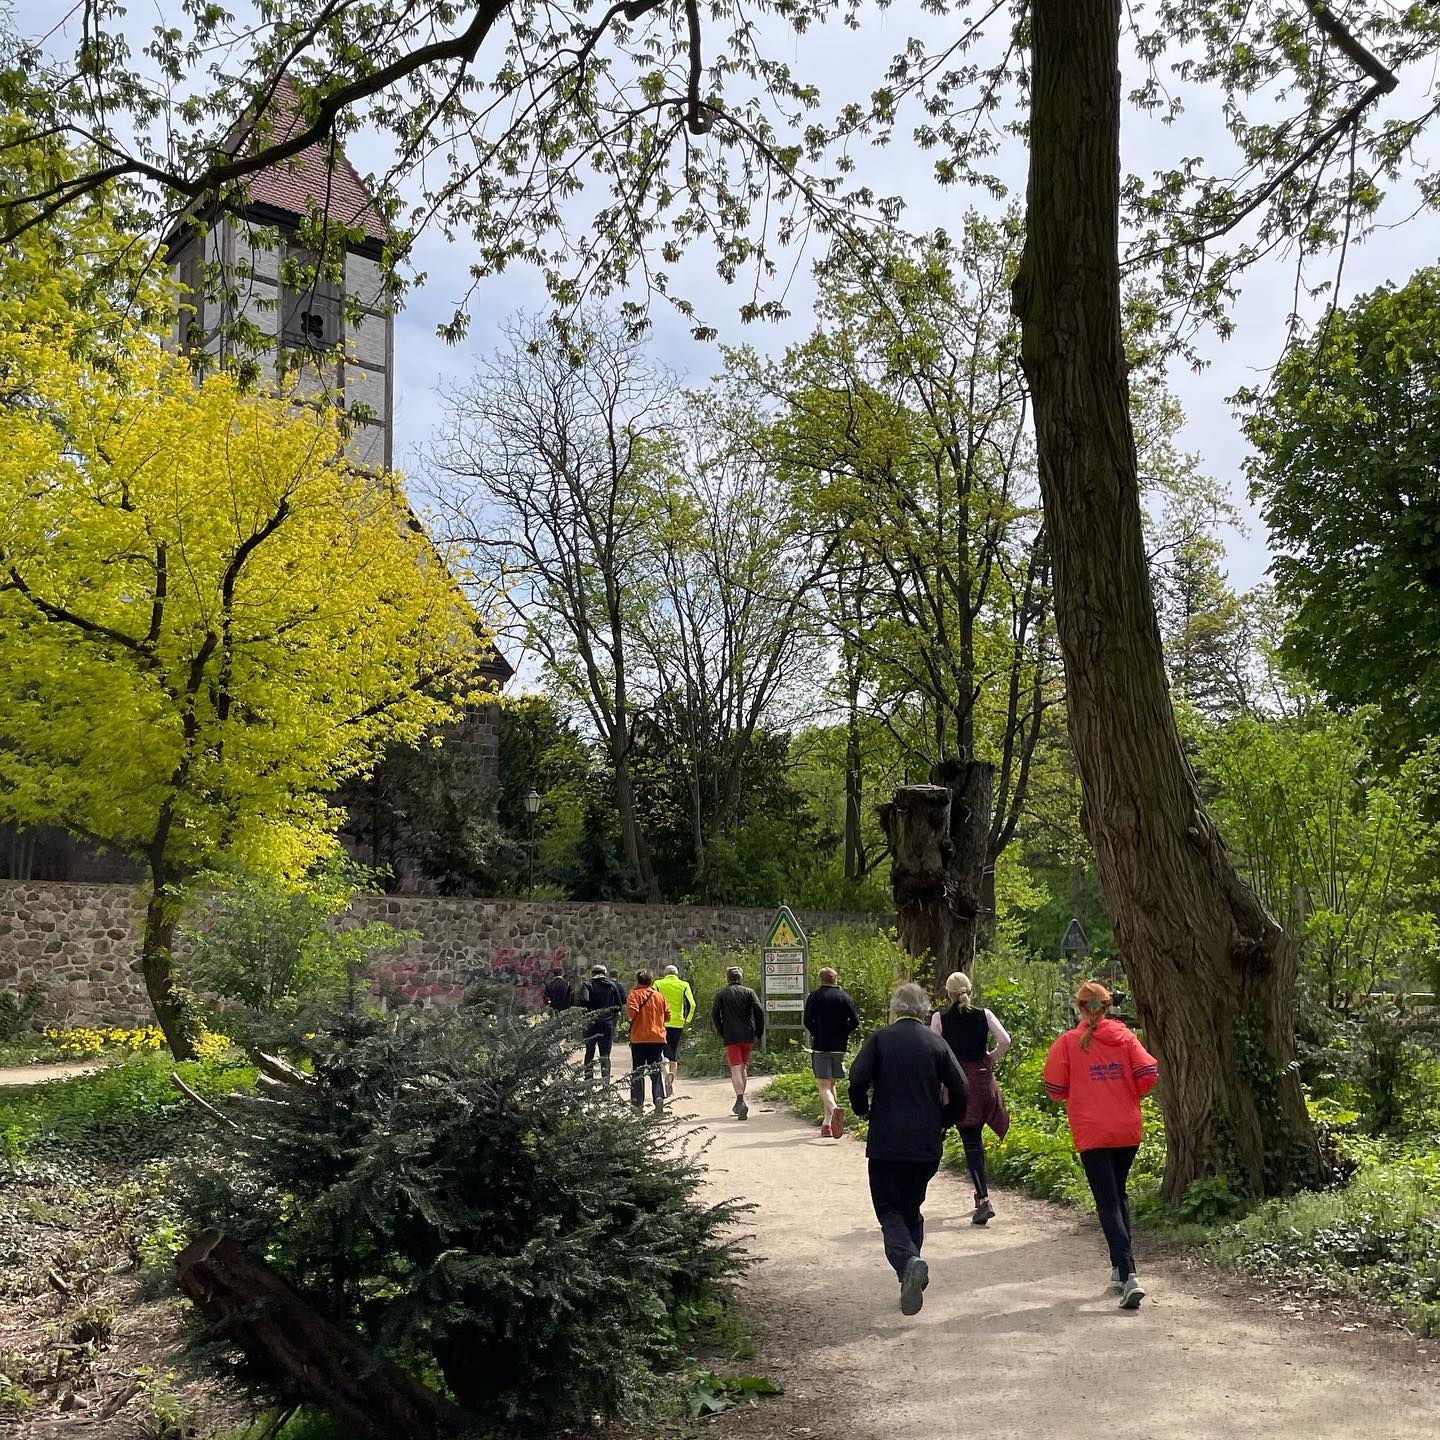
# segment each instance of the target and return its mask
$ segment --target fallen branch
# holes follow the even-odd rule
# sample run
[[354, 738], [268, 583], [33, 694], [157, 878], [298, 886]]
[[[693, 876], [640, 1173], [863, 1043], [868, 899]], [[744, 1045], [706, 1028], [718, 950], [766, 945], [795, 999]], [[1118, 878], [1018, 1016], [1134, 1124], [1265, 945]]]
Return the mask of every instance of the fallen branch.
[[176, 1072], [172, 1071], [170, 1077], [173, 1084], [195, 1105], [210, 1116], [237, 1132], [241, 1130], [240, 1126], [213, 1106], [184, 1082]]

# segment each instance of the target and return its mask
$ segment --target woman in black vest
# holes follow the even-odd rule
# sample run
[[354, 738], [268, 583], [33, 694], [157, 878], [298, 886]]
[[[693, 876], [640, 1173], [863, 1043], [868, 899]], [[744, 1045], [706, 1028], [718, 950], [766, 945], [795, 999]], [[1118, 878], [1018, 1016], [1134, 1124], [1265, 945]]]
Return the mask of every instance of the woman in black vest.
[[[1008, 1129], [1008, 1116], [991, 1068], [1010, 1048], [1011, 1038], [991, 1011], [972, 1006], [973, 984], [968, 976], [957, 971], [948, 977], [945, 987], [951, 1003], [932, 1016], [931, 1028], [944, 1038], [966, 1075], [970, 1087], [966, 1114], [957, 1126], [964, 1148], [967, 1164], [974, 1185], [976, 1202], [970, 1223], [983, 1226], [996, 1214], [988, 1198], [983, 1130], [986, 1124], [1002, 1141]], [[989, 1044], [992, 1035], [997, 1043], [992, 1051]]]

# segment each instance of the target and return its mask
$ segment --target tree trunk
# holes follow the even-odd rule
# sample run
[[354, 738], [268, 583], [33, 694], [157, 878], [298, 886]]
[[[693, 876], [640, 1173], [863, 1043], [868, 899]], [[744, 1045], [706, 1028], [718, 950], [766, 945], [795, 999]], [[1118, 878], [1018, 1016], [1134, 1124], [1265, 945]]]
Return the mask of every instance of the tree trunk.
[[146, 910], [141, 952], [141, 971], [156, 1020], [175, 1060], [195, 1059], [199, 1028], [198, 1018], [186, 997], [177, 990], [173, 947], [182, 907], [164, 873], [152, 873], [152, 891]]
[[[951, 845], [949, 866], [954, 883], [951, 892], [954, 937], [950, 968], [939, 978], [941, 982], [955, 969], [970, 974], [985, 926], [987, 868], [993, 881], [993, 868], [990, 864], [990, 832], [994, 801], [995, 766], [989, 762], [955, 760], [943, 761], [932, 769], [931, 782], [945, 786], [951, 793], [949, 820]], [[993, 913], [993, 886], [990, 903]]]
[[881, 818], [892, 847], [892, 889], [897, 911], [897, 932], [904, 950], [913, 957], [930, 956], [934, 994], [942, 994], [946, 978], [955, 971], [971, 973], [980, 929], [995, 767], [987, 763], [951, 760], [934, 767], [931, 784], [900, 787], [890, 805], [881, 807]]
[[933, 969], [934, 990], [940, 991], [953, 966], [951, 959], [955, 942], [955, 913], [952, 905], [954, 878], [951, 870], [950, 791], [942, 785], [908, 785], [896, 789], [892, 803], [880, 807], [880, 817], [892, 849], [892, 889], [897, 911], [897, 935], [906, 953], [915, 958], [929, 955]]
[[199, 1234], [176, 1260], [179, 1287], [218, 1331], [236, 1343], [279, 1387], [286, 1398], [315, 1405], [334, 1417], [356, 1440], [434, 1440], [466, 1430], [466, 1416], [443, 1397], [398, 1367], [378, 1361], [360, 1341], [322, 1316], [273, 1270], [216, 1230]]
[[862, 754], [859, 715], [859, 670], [855, 665], [848, 676], [846, 748], [844, 772], [845, 796], [844, 835], [844, 872], [846, 880], [857, 885], [865, 875], [865, 860], [861, 827], [863, 796]]
[[1294, 1062], [1293, 1005], [1298, 952], [1232, 867], [1182, 752], [1171, 706], [1144, 547], [1122, 330], [1119, 265], [1119, 0], [1033, 0], [1028, 236], [1014, 292], [1025, 371], [1033, 393], [1042, 495], [1053, 556], [1054, 603], [1067, 680], [1069, 726], [1082, 785], [1086, 831], [1095, 852], [1104, 897], [1148, 1042], [1160, 1061], [1167, 1136], [1166, 1199], [1177, 1202], [1195, 1179], [1223, 1173], [1237, 1189], [1261, 1195], [1317, 1182], [1321, 1167]]

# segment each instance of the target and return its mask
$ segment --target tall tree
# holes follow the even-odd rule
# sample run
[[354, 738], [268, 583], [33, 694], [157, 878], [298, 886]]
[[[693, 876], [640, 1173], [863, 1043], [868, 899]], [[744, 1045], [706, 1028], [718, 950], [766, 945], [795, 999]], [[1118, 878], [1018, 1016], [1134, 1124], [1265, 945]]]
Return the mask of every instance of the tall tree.
[[1440, 736], [1440, 269], [1421, 270], [1400, 288], [1385, 287], [1328, 316], [1314, 339], [1291, 350], [1264, 396], [1256, 396], [1247, 431], [1256, 451], [1250, 474], [1277, 552], [1275, 578], [1294, 608], [1284, 644], [1289, 655], [1326, 694], [1341, 704], [1378, 706], [1377, 737], [1397, 763], [1429, 737]]
[[239, 866], [257, 874], [295, 875], [330, 848], [340, 816], [325, 800], [343, 781], [373, 765], [388, 740], [410, 741], [452, 713], [444, 694], [467, 694], [481, 647], [472, 615], [388, 476], [357, 473], [346, 464], [336, 415], [276, 397], [246, 396], [225, 374], [194, 383], [188, 361], [138, 332], [102, 367], [76, 351], [71, 330], [36, 328], [0, 334], [0, 367], [9, 403], [0, 407], [0, 814], [9, 820], [60, 824], [143, 861], [149, 880], [141, 959], [147, 992], [175, 1056], [192, 1056], [196, 1023], [176, 982], [173, 942], [186, 887], [207, 871]]
[[664, 460], [674, 422], [674, 385], [614, 318], [595, 311], [566, 332], [533, 318], [510, 323], [506, 346], [481, 365], [472, 380], [450, 391], [436, 461], [451, 483], [445, 502], [453, 539], [476, 555], [481, 569], [506, 575], [517, 632], [541, 655], [552, 681], [585, 712], [604, 749], [613, 780], [628, 882], [635, 895], [658, 899], [657, 883], [635, 800], [635, 769], [638, 714], [636, 630], [633, 611], [646, 570], [653, 516], [663, 502]]
[[817, 647], [806, 617], [811, 594], [829, 565], [829, 546], [813, 553], [797, 540], [805, 524], [790, 493], [757, 444], [758, 421], [751, 411], [724, 396], [688, 395], [688, 419], [673, 437], [668, 477], [650, 518], [648, 564], [630, 614], [644, 667], [636, 682], [655, 724], [665, 734], [667, 754], [683, 768], [694, 863], [694, 894], [708, 895], [712, 837], [724, 834], [737, 819], [758, 734], [795, 718], [816, 675]]

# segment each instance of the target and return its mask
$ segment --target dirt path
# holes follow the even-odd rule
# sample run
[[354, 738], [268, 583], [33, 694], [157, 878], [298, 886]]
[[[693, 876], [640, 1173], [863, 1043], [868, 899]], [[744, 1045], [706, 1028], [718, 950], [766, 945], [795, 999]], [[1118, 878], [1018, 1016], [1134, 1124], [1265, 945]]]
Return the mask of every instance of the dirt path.
[[863, 1145], [822, 1140], [792, 1113], [753, 1103], [748, 1123], [731, 1119], [728, 1081], [682, 1080], [677, 1109], [714, 1129], [709, 1161], [716, 1193], [743, 1196], [756, 1204], [751, 1251], [759, 1258], [745, 1289], [763, 1327], [754, 1368], [786, 1385], [784, 1398], [712, 1421], [711, 1432], [730, 1437], [812, 1437], [816, 1440], [941, 1440], [950, 1436], [1069, 1440], [1088, 1435], [1127, 1440], [1201, 1440], [1205, 1437], [1283, 1437], [1287, 1440], [1431, 1439], [1440, 1432], [1440, 1377], [1409, 1341], [1335, 1332], [1255, 1305], [1243, 1281], [1233, 1296], [1211, 1292], [1204, 1272], [1140, 1263], [1151, 1296], [1138, 1314], [1120, 1312], [1105, 1291], [1109, 1268], [1094, 1220], [1008, 1195], [997, 1197], [998, 1218], [983, 1230], [969, 1225], [969, 1189], [944, 1172], [930, 1185], [925, 1252], [932, 1276], [921, 1315], [907, 1320], [898, 1311], [898, 1287], [883, 1257], [868, 1193]]
[[53, 1064], [37, 1064], [9, 1067], [0, 1067], [0, 1088], [33, 1085], [52, 1080], [70, 1078], [89, 1073], [102, 1067], [101, 1062], [74, 1062]]

